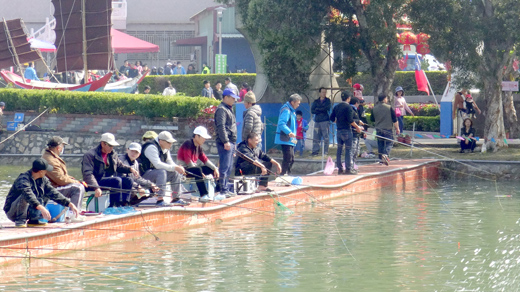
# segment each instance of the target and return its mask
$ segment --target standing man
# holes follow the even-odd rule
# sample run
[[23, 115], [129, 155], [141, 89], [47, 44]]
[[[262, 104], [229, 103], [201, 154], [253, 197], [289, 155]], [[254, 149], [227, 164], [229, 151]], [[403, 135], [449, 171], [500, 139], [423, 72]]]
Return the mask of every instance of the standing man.
[[170, 150], [172, 146], [176, 141], [169, 131], [161, 131], [157, 137], [144, 143], [140, 159], [142, 177], [155, 183], [161, 190], [158, 193], [158, 197], [156, 207], [165, 207], [172, 206], [164, 201], [164, 192], [167, 182], [171, 182], [172, 198], [171, 204], [181, 206], [187, 206], [189, 203], [181, 199], [180, 196], [182, 189], [181, 183], [182, 177], [185, 173], [184, 168], [174, 162], [171, 156]]
[[130, 193], [133, 185], [133, 179], [126, 177], [122, 178], [115, 175], [118, 173], [131, 173], [139, 177], [139, 172], [129, 166], [123, 164], [119, 159], [117, 153], [113, 150], [114, 146], [120, 145], [115, 139], [114, 135], [110, 133], [104, 133], [101, 137], [99, 145], [84, 154], [82, 162], [82, 168], [83, 180], [87, 183], [89, 188], [95, 190], [95, 197], [101, 197], [103, 187], [108, 187], [109, 190], [113, 188], [110, 192], [110, 207], [129, 206]]
[[[353, 136], [351, 128], [355, 128], [358, 133], [360, 133], [362, 129], [355, 122], [353, 118], [354, 116], [354, 110], [350, 104], [351, 95], [350, 92], [344, 91], [341, 95], [342, 102], [335, 106], [332, 112], [330, 119], [332, 122], [336, 122], [337, 130], [337, 138], [338, 144], [336, 162], [338, 169], [338, 174], [357, 174], [357, 171], [353, 168], [351, 156], [350, 152], [352, 147]], [[341, 156], [342, 154], [343, 146], [345, 146], [345, 169], [343, 169]]]
[[5, 108], [5, 102], [0, 102], [0, 135], [3, 131], [3, 121], [2, 123], [3, 117], [3, 111]]
[[230, 77], [226, 77], [225, 80], [226, 88], [224, 89], [230, 89], [233, 93], [233, 94], [238, 96], [239, 92], [238, 87], [234, 84], [233, 84], [231, 79]]
[[42, 158], [48, 162], [53, 168], [53, 170], [46, 173], [46, 175], [49, 179], [53, 187], [54, 187], [66, 197], [70, 199], [73, 204], [80, 210], [82, 209], [82, 203], [85, 191], [84, 185], [73, 177], [69, 175], [64, 161], [60, 156], [64, 151], [65, 145], [69, 145], [59, 136], [54, 136], [48, 141], [47, 146], [42, 156]]
[[172, 64], [171, 62], [167, 62], [164, 68], [164, 74], [162, 75], [172, 75]]
[[463, 126], [462, 127], [462, 122], [466, 117], [466, 110], [464, 106], [465, 99], [464, 98], [465, 94], [467, 93], [466, 89], [462, 89], [462, 90], [456, 93], [454, 97], [453, 112], [452, 118], [457, 120], [456, 121], [456, 133], [459, 137], [461, 134], [460, 130]]
[[220, 175], [219, 184], [220, 195], [215, 196], [215, 200], [221, 200], [225, 198], [234, 196], [235, 194], [228, 191], [227, 180], [231, 173], [233, 158], [233, 151], [234, 151], [237, 138], [237, 131], [235, 114], [233, 112], [233, 106], [239, 98], [239, 96], [233, 93], [230, 89], [226, 88], [223, 93], [223, 99], [221, 103], [218, 107], [215, 113], [216, 143], [219, 156], [219, 171]]
[[79, 212], [75, 205], [72, 203], [54, 188], [52, 186], [49, 180], [45, 177], [48, 171], [52, 171], [54, 169], [44, 160], [40, 158], [34, 161], [30, 170], [24, 173], [20, 174], [13, 184], [8, 194], [5, 202], [4, 209], [8, 219], [15, 222], [15, 227], [21, 228], [26, 226], [27, 218], [29, 226], [43, 226], [47, 223], [39, 219], [52, 220], [49, 211], [45, 208], [45, 204], [51, 199], [64, 207], [68, 207], [78, 216]]
[[186, 72], [183, 66], [182, 67], [180, 60], [179, 62], [178, 60], [177, 65], [173, 71], [173, 75], [186, 75]]
[[210, 81], [206, 80], [203, 81], [204, 88], [202, 89], [201, 96], [215, 99], [213, 92], [213, 89], [211, 87]]
[[392, 140], [394, 139], [392, 130], [392, 126], [394, 127], [397, 135], [401, 134], [400, 133], [397, 118], [395, 114], [395, 110], [388, 104], [388, 97], [384, 95], [380, 95], [378, 98], [378, 103], [374, 106], [372, 114], [370, 118], [375, 124], [376, 133], [379, 137], [377, 138], [378, 142], [378, 150], [380, 162], [378, 163], [382, 164], [389, 165], [389, 160], [388, 156], [393, 144]]
[[220, 81], [217, 81], [214, 86], [215, 86], [215, 90], [213, 92], [215, 99], [220, 100], [222, 100], [222, 95], [223, 91], [221, 90], [222, 86], [222, 85]]
[[301, 96], [297, 94], [292, 94], [287, 102], [281, 107], [276, 131], [275, 144], [281, 145], [283, 156], [281, 175], [290, 174], [291, 172], [291, 168], [294, 162], [294, 148], [297, 142], [296, 138], [297, 128], [295, 109], [299, 107], [301, 100]]
[[330, 121], [329, 112], [331, 108], [331, 102], [329, 98], [327, 98], [326, 93], [327, 92], [325, 88], [321, 87], [319, 90], [319, 98], [315, 100], [312, 104], [311, 109], [311, 113], [315, 115], [314, 120], [315, 121], [314, 130], [312, 155], [317, 156], [320, 151], [320, 142], [323, 138], [324, 144], [324, 152], [326, 156], [328, 154], [329, 142], [329, 135]]
[[205, 62], [204, 64], [203, 62], [202, 69], [203, 67], [201, 75], [202, 74], [210, 74], [211, 72], [210, 73], [210, 69]]
[[39, 79], [37, 75], [36, 71], [34, 68], [34, 62], [30, 62], [28, 66], [25, 71], [24, 76], [27, 79], [39, 81]]
[[243, 115], [243, 119], [242, 140], [244, 141], [252, 131], [257, 134], [260, 140], [258, 144], [262, 141], [261, 136], [263, 128], [263, 124], [261, 120], [262, 110], [260, 106], [256, 104], [256, 98], [255, 94], [251, 91], [250, 91], [245, 94], [244, 99], [244, 105], [246, 109]]

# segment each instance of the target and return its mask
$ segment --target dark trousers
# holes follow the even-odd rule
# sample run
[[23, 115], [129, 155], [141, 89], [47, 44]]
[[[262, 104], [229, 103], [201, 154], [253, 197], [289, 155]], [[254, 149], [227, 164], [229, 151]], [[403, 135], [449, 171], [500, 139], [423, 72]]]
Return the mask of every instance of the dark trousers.
[[[6, 213], [7, 218], [12, 221], [16, 223], [26, 223], [27, 219], [32, 220], [38, 220], [43, 218], [41, 212], [38, 210], [29, 206], [29, 204], [24, 198], [21, 194], [15, 201], [13, 201], [9, 209]], [[41, 205], [45, 206], [45, 204], [39, 197], [38, 199]]]
[[467, 141], [460, 141], [461, 150], [465, 150], [467, 149], [473, 151], [475, 151], [474, 150], [476, 146], [476, 141], [475, 139], [471, 139], [471, 141], [470, 139], [467, 145], [466, 142]]
[[133, 179], [129, 177], [106, 177], [98, 181], [98, 185], [103, 189], [102, 187], [107, 187], [111, 188], [122, 189], [126, 191], [114, 190], [110, 190], [110, 207], [116, 207], [129, 205], [130, 199], [130, 194], [132, 189], [133, 183]]
[[203, 175], [209, 175], [215, 173], [212, 169], [207, 166], [203, 166], [201, 167], [196, 167], [188, 168], [184, 169], [188, 172], [193, 173], [193, 175], [192, 175], [188, 173], [186, 177], [191, 177], [196, 179], [196, 184], [199, 191], [201, 197], [208, 194], [208, 190], [207, 189], [206, 184], [203, 178]]
[[404, 116], [400, 116], [397, 118], [399, 127], [400, 133], [403, 133], [404, 127]]
[[393, 145], [393, 133], [391, 129], [376, 129], [377, 133], [377, 135], [383, 137], [388, 138], [386, 139], [381, 138], [377, 138], [378, 143], [378, 147], [379, 159], [381, 160], [383, 154], [388, 155], [390, 150]]
[[220, 192], [228, 192], [228, 184], [227, 186], [228, 179], [231, 174], [231, 172], [233, 165], [233, 152], [235, 148], [235, 144], [230, 142], [231, 146], [230, 150], [224, 150], [224, 144], [217, 143], [217, 147], [219, 158], [219, 175], [220, 173], [219, 182], [219, 186]]
[[338, 144], [336, 162], [337, 166], [339, 170], [343, 170], [342, 162], [341, 155], [342, 157], [343, 145], [345, 148], [345, 169], [350, 170], [352, 166], [351, 159], [351, 153], [350, 155], [352, 144], [353, 138], [352, 129], [341, 129], [337, 131], [337, 140]]
[[281, 146], [283, 155], [282, 167], [282, 171], [280, 175], [291, 174], [291, 169], [294, 162], [294, 146], [290, 145], [286, 145], [282, 144]]
[[[260, 180], [259, 185], [267, 187], [268, 183], [269, 172], [265, 175], [261, 175], [261, 170], [262, 169], [258, 167], [251, 163], [246, 164], [248, 165], [240, 166], [239, 168], [235, 168], [235, 176], [248, 175], [260, 175]], [[267, 162], [263, 161], [262, 164], [268, 169], [266, 170], [271, 170], [273, 164], [271, 162]]]

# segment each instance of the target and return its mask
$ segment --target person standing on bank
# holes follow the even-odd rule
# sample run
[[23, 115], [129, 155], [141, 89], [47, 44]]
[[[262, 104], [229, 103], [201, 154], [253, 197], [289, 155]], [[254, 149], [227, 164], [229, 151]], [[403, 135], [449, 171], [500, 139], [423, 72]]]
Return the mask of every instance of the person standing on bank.
[[324, 154], [327, 155], [329, 146], [329, 137], [330, 119], [329, 112], [331, 109], [331, 103], [330, 99], [326, 96], [327, 90], [322, 87], [319, 90], [319, 98], [315, 100], [312, 104], [311, 109], [311, 113], [315, 115], [314, 120], [315, 121], [314, 128], [313, 144], [312, 155], [315, 156], [319, 155], [320, 149], [320, 143], [322, 139], [324, 143]]
[[261, 140], [262, 142], [261, 136], [263, 129], [263, 124], [261, 120], [262, 110], [260, 106], [256, 104], [256, 97], [255, 95], [251, 90], [244, 95], [244, 105], [246, 110], [243, 114], [243, 119], [242, 140], [244, 141], [252, 131], [259, 136], [260, 142], [256, 144], [260, 145]]
[[301, 96], [297, 94], [292, 94], [287, 102], [281, 107], [276, 131], [275, 144], [281, 145], [283, 156], [281, 175], [291, 174], [291, 169], [294, 162], [294, 148], [297, 142], [296, 138], [297, 128], [296, 116], [295, 111], [299, 106], [301, 102]]
[[49, 212], [45, 207], [46, 203], [51, 199], [64, 207], [68, 207], [78, 216], [79, 212], [75, 205], [72, 203], [52, 186], [49, 180], [46, 176], [47, 172], [54, 170], [52, 166], [48, 164], [46, 160], [40, 158], [33, 161], [32, 168], [28, 171], [19, 175], [13, 184], [9, 192], [5, 201], [4, 210], [9, 220], [15, 222], [15, 227], [21, 228], [26, 226], [27, 219], [29, 226], [45, 226], [46, 222], [40, 219], [52, 220], [51, 216]]
[[[351, 96], [350, 92], [344, 91], [341, 95], [342, 102], [335, 106], [331, 114], [330, 120], [336, 123], [337, 129], [337, 138], [338, 144], [336, 162], [338, 169], [338, 174], [357, 174], [357, 171], [353, 167], [351, 156], [351, 151], [353, 139], [352, 128], [355, 128], [358, 133], [362, 132], [362, 128], [358, 126], [354, 120], [354, 109], [350, 104]], [[343, 145], [345, 146], [345, 169], [343, 169], [342, 157]]]
[[380, 162], [378, 163], [388, 165], [389, 161], [388, 155], [393, 144], [393, 136], [392, 127], [394, 127], [397, 135], [401, 134], [399, 128], [395, 111], [388, 103], [388, 97], [384, 95], [380, 95], [378, 98], [378, 103], [374, 106], [372, 115], [370, 116], [371, 121], [375, 122], [375, 126], [376, 132], [378, 136], [378, 150]]
[[395, 100], [394, 102], [396, 114], [398, 121], [400, 133], [403, 133], [404, 127], [404, 117], [408, 111], [413, 117], [414, 116], [413, 112], [411, 110], [407, 104], [407, 103], [404, 97], [404, 91], [402, 87], [398, 86], [395, 90]]
[[235, 145], [237, 140], [237, 134], [236, 119], [233, 110], [233, 106], [238, 99], [241, 99], [230, 89], [226, 88], [223, 92], [223, 99], [221, 103], [218, 107], [215, 113], [216, 143], [219, 156], [219, 171], [220, 177], [218, 186], [220, 193], [219, 195], [215, 196], [214, 200], [222, 200], [227, 197], [233, 197], [235, 194], [228, 191], [227, 181], [230, 175], [233, 164], [233, 153], [235, 149]]

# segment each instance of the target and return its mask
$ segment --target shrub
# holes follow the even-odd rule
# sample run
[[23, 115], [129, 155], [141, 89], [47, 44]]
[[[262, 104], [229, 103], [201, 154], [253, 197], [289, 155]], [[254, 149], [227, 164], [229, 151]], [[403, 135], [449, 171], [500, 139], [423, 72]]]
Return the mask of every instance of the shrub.
[[[432, 103], [412, 103], [407, 105], [409, 106], [409, 107], [416, 117], [417, 116], [436, 116], [440, 115], [440, 111], [437, 105]], [[372, 113], [372, 112], [374, 105], [373, 103], [368, 103], [365, 105], [365, 109], [367, 113]]]
[[201, 110], [212, 105], [217, 105], [221, 102], [215, 100], [203, 97], [190, 97], [180, 93], [174, 96], [150, 95], [101, 92], [84, 92], [45, 90], [0, 89], [0, 100], [6, 102], [7, 110], [12, 111], [16, 111], [43, 110], [43, 108], [52, 108], [52, 112], [64, 114], [120, 115], [137, 115], [151, 118], [156, 117], [162, 117], [166, 118], [177, 117], [195, 118], [201, 115]]
[[210, 81], [212, 88], [216, 81], [221, 81], [224, 89], [225, 87], [224, 79], [229, 76], [235, 85], [239, 88], [245, 81], [252, 89], [255, 82], [256, 74], [236, 74], [201, 74], [179, 75], [173, 75], [159, 76], [157, 75], [145, 77], [139, 86], [139, 90], [141, 93], [146, 85], [150, 86], [152, 93], [162, 94], [167, 80], [170, 80], [173, 86], [178, 92], [182, 92], [189, 96], [200, 96], [203, 86], [203, 81], [206, 80]]

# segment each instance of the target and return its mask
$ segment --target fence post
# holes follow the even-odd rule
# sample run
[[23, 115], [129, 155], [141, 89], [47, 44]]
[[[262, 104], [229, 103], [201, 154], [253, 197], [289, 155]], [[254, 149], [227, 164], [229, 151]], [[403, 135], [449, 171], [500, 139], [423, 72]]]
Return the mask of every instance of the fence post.
[[410, 156], [410, 158], [414, 157], [412, 156], [413, 154], [413, 148], [415, 136], [415, 123], [414, 121], [413, 126], [411, 141]]
[[324, 139], [320, 141], [321, 146], [322, 160], [321, 158], [322, 165], [322, 169], [324, 169], [324, 140], [326, 139]]
[[267, 134], [266, 135], [267, 129], [266, 116], [264, 116], [264, 128], [263, 126], [264, 130], [264, 152], [267, 153], [267, 138], [266, 140]]

